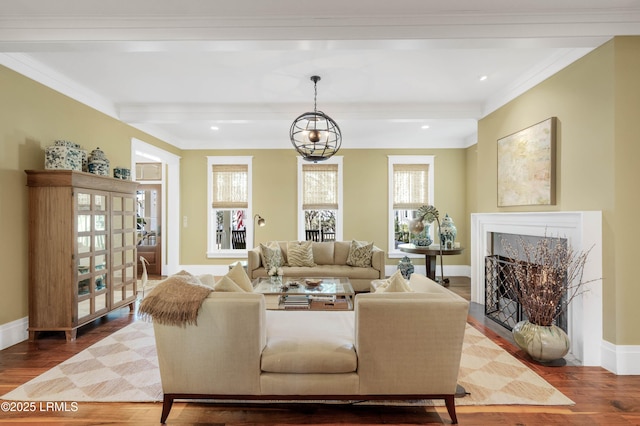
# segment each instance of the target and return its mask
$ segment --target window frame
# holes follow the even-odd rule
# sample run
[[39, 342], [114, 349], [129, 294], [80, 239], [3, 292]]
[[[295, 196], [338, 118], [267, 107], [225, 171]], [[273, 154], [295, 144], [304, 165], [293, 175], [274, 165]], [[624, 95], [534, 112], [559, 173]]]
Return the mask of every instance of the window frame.
[[[254, 245], [253, 238], [253, 229], [254, 225], [252, 205], [252, 164], [253, 156], [207, 156], [207, 177], [208, 181], [207, 188], [207, 258], [232, 258], [247, 257], [248, 250]], [[248, 186], [247, 191], [247, 204], [245, 221], [246, 239], [246, 249], [218, 249], [216, 246], [216, 225], [217, 221], [216, 214], [217, 210], [231, 210], [229, 209], [221, 209], [213, 207], [213, 167], [216, 165], [247, 165], [247, 181]]]
[[[428, 165], [428, 204], [434, 205], [435, 171], [435, 156], [431, 155], [389, 155], [388, 158], [388, 258], [400, 258], [407, 254], [395, 248], [395, 225], [394, 218], [395, 218], [393, 205], [394, 203], [394, 165], [399, 164], [424, 164]], [[430, 226], [430, 233], [432, 240], [435, 241], [434, 236], [434, 226]]]
[[[338, 167], [338, 192], [337, 196], [338, 204], [338, 208], [335, 215], [336, 222], [335, 233], [335, 240], [339, 241], [343, 239], [343, 212], [344, 208], [343, 199], [343, 156], [333, 156], [321, 163], [327, 164], [336, 164]], [[299, 241], [305, 241], [306, 237], [305, 232], [305, 221], [304, 210], [302, 209], [303, 201], [303, 191], [302, 172], [304, 164], [311, 164], [307, 161], [303, 160], [301, 156], [297, 156], [297, 193], [298, 197], [297, 204], [297, 237]]]

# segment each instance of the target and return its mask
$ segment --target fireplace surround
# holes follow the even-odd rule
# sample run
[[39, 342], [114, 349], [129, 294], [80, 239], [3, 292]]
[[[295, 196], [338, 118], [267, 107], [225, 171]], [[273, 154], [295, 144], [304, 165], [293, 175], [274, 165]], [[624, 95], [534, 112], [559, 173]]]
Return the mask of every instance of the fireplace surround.
[[475, 213], [471, 215], [471, 301], [485, 306], [485, 257], [492, 254], [492, 233], [498, 233], [540, 237], [544, 236], [566, 238], [569, 244], [577, 251], [585, 251], [591, 249], [584, 271], [584, 280], [598, 280], [585, 285], [586, 292], [575, 298], [569, 306], [567, 314], [567, 329], [571, 344], [571, 354], [585, 366], [602, 366], [602, 283], [598, 278], [602, 277], [602, 215], [600, 211], [575, 211], [573, 212], [524, 212], [502, 213]]

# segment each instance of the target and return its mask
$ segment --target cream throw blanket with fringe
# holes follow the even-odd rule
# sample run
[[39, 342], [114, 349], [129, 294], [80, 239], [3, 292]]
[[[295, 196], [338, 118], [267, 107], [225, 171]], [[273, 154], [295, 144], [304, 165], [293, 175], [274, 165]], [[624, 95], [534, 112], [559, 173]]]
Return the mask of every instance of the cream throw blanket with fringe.
[[203, 302], [213, 290], [209, 287], [203, 285], [198, 282], [197, 278], [189, 275], [174, 275], [169, 277], [157, 285], [142, 301], [139, 307], [139, 314], [145, 319], [151, 318], [155, 322], [166, 325], [175, 325], [183, 327], [187, 325], [197, 325], [197, 318], [198, 312]]

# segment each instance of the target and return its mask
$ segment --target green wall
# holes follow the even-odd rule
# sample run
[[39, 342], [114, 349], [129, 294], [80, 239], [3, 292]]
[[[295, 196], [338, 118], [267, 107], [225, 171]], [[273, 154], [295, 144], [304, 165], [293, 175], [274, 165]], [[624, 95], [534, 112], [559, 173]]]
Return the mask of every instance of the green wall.
[[[640, 181], [639, 154], [640, 80], [637, 72], [640, 68], [640, 37], [620, 37], [607, 43], [483, 119], [479, 122], [478, 145], [467, 150], [468, 162], [472, 162], [475, 153], [475, 166], [469, 165], [468, 172], [474, 173], [475, 179], [469, 179], [467, 198], [470, 207], [469, 212], [550, 211], [601, 210], [603, 214], [603, 256], [604, 338], [613, 343], [623, 345], [640, 345], [640, 328], [635, 326], [640, 320], [636, 302], [640, 299], [640, 288], [636, 282], [636, 271], [633, 259], [639, 235], [638, 228], [633, 226], [640, 204], [640, 198], [636, 185]], [[552, 116], [558, 117], [557, 202], [554, 206], [497, 208], [496, 140]]]
[[24, 169], [44, 169], [45, 148], [58, 139], [71, 140], [80, 144], [89, 151], [99, 147], [104, 151], [113, 166], [129, 166], [131, 162], [131, 138], [138, 138], [177, 154], [179, 150], [165, 143], [86, 106], [0, 65], [0, 188], [0, 234], [2, 238], [0, 253], [0, 268], [2, 275], [0, 282], [0, 325], [28, 316], [27, 301], [28, 258], [28, 221], [26, 176]]
[[[296, 153], [293, 149], [277, 150], [211, 150], [183, 151], [181, 162], [182, 175], [181, 192], [183, 216], [188, 216], [188, 227], [181, 230], [181, 261], [182, 265], [227, 264], [230, 259], [207, 259], [206, 250], [207, 200], [207, 156], [224, 155], [253, 156], [253, 211], [264, 217], [268, 225], [255, 231], [257, 243], [273, 240], [297, 240], [297, 164]], [[435, 204], [443, 217], [446, 212], [454, 219], [458, 228], [458, 239], [464, 246], [469, 247], [468, 222], [465, 218], [466, 153], [461, 149], [407, 150], [351, 150], [342, 148], [338, 154], [343, 157], [344, 221], [344, 240], [355, 239], [372, 241], [386, 252], [388, 247], [388, 155], [435, 155]], [[469, 265], [469, 254], [467, 250], [463, 255], [447, 258], [445, 264]], [[386, 264], [396, 264], [399, 259], [389, 259]], [[423, 263], [422, 259], [416, 259], [417, 264]], [[347, 140], [342, 145], [349, 145]]]

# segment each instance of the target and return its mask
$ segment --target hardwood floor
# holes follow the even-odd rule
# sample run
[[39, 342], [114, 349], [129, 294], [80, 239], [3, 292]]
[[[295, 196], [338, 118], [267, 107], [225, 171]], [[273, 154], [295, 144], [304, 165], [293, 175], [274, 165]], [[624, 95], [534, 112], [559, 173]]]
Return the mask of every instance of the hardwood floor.
[[[553, 407], [537, 406], [457, 406], [458, 421], [463, 425], [640, 425], [640, 376], [617, 376], [601, 368], [573, 366], [549, 367], [530, 362], [509, 340], [508, 336], [493, 330], [494, 325], [470, 314], [469, 322], [499, 345], [526, 364], [576, 403], [574, 406]], [[168, 424], [264, 425], [301, 424], [449, 424], [450, 420], [444, 407], [422, 408], [304, 405], [234, 406], [176, 402], [168, 419]], [[76, 342], [66, 343], [63, 333], [43, 333], [35, 343], [22, 342], [0, 352], [0, 396], [44, 372], [110, 334], [139, 319], [126, 308], [112, 313], [107, 317], [81, 328]], [[151, 425], [160, 423], [161, 403], [78, 403], [77, 410], [67, 405], [68, 411], [54, 411], [46, 406], [36, 406], [35, 411], [9, 412], [4, 409], [0, 412], [0, 423], [23, 424], [102, 424]], [[469, 280], [465, 278], [452, 278], [450, 289], [469, 299]]]

